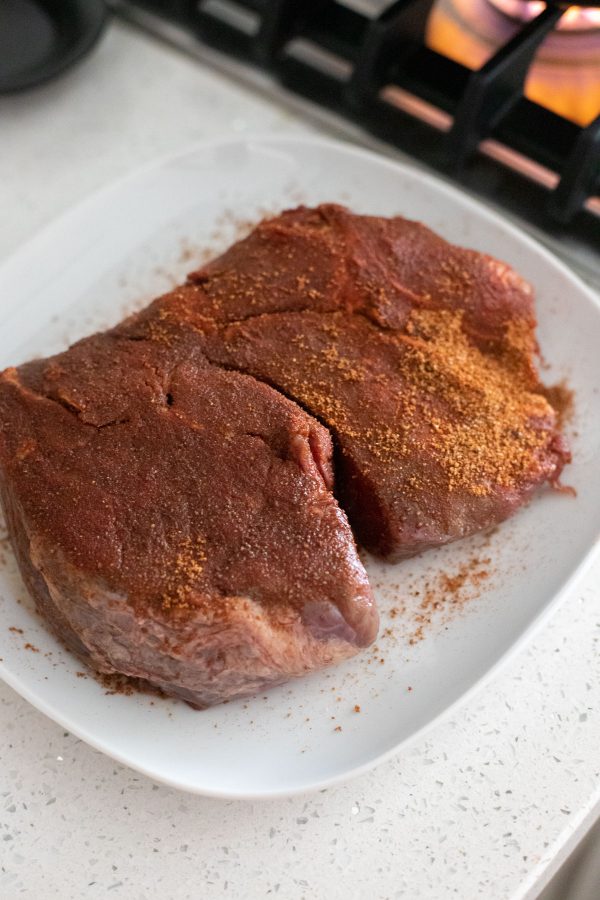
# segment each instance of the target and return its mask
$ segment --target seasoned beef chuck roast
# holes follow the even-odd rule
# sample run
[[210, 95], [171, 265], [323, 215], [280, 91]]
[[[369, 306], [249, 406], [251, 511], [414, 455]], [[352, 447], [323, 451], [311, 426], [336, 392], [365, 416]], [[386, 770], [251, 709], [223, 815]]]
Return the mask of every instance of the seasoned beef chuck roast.
[[394, 560], [471, 534], [501, 522], [525, 502], [545, 480], [555, 484], [570, 454], [558, 430], [556, 412], [547, 400], [536, 370], [535, 314], [531, 287], [505, 264], [483, 254], [453, 246], [422, 225], [399, 218], [387, 219], [354, 215], [339, 206], [328, 205], [313, 209], [300, 208], [260, 224], [250, 235], [190, 278], [188, 284], [159, 299], [125, 328], [160, 339], [172, 329], [193, 329], [211, 361], [258, 377], [303, 406], [330, 430], [336, 446], [336, 491], [359, 541], [375, 553]]
[[375, 638], [379, 620], [346, 517], [332, 495], [331, 440], [324, 428], [292, 402], [250, 377], [209, 366], [194, 346], [131, 341], [108, 334], [81, 341], [64, 355], [3, 372], [0, 391], [2, 498], [20, 567], [41, 612], [74, 650], [100, 672], [117, 672], [140, 678], [199, 707], [252, 693], [351, 656]]
[[264, 223], [181, 285], [111, 331], [88, 338], [61, 355], [5, 371], [0, 378], [0, 491], [22, 573], [42, 613], [73, 649], [99, 671], [137, 677], [199, 707], [258, 691], [353, 655], [377, 635], [377, 613], [346, 515], [360, 541], [377, 554], [396, 559], [470, 534], [507, 518], [546, 480], [555, 485], [569, 456], [537, 372], [532, 289], [506, 265], [482, 254], [452, 246], [421, 225], [406, 220], [356, 216], [339, 206], [295, 209]]

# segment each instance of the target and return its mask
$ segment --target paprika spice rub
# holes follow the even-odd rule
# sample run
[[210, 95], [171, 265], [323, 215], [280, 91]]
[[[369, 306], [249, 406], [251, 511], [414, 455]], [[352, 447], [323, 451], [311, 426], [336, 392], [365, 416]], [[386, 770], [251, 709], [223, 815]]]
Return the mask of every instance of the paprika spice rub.
[[336, 491], [360, 543], [376, 553], [395, 560], [488, 528], [508, 517], [546, 480], [555, 486], [570, 453], [560, 433], [552, 397], [540, 383], [536, 367], [535, 319], [532, 288], [508, 266], [486, 255], [453, 246], [423, 226], [403, 219], [356, 216], [339, 206], [327, 205], [313, 209], [299, 208], [260, 224], [248, 237], [190, 277], [188, 285], [154, 303], [144, 315], [126, 326], [139, 336], [152, 334], [157, 323], [171, 335], [192, 330], [212, 363], [246, 372], [278, 389], [318, 418], [331, 431], [336, 447]]
[[[211, 366], [190, 342], [132, 341], [110, 332], [88, 338], [61, 355], [4, 372], [0, 380], [0, 422], [0, 464], [2, 499], [21, 571], [41, 613], [72, 650], [101, 675], [121, 674], [199, 707], [251, 694], [352, 656], [374, 639], [379, 624], [374, 601], [346, 518], [332, 494], [331, 441], [325, 429], [298, 406], [253, 378]], [[27, 442], [27, 455], [18, 451]]]
[[560, 434], [555, 411], [537, 376], [533, 291], [511, 268], [483, 254], [455, 247], [413, 221], [354, 215], [340, 206], [326, 205], [313, 209], [301, 207], [264, 222], [180, 286], [109, 332], [92, 336], [58, 356], [5, 371], [0, 377], [0, 490], [22, 574], [43, 615], [72, 648], [97, 671], [131, 676], [199, 707], [247, 695], [349, 657], [375, 640], [378, 613], [349, 527], [366, 547], [393, 560], [490, 527], [517, 510], [544, 481], [555, 485], [570, 455]]

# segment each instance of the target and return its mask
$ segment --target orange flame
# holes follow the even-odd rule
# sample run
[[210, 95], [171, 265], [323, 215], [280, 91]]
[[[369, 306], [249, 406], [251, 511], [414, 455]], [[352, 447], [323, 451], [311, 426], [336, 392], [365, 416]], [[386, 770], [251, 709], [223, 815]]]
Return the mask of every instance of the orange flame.
[[[600, 113], [600, 8], [585, 8], [573, 5], [563, 14], [556, 32], [548, 36], [539, 49], [525, 83], [525, 97], [580, 125], [586, 125]], [[428, 24], [427, 43], [430, 48], [472, 69], [477, 69], [489, 59], [497, 49], [519, 31], [523, 22], [532, 19], [545, 8], [546, 3], [536, 0], [439, 0], [434, 6]]]

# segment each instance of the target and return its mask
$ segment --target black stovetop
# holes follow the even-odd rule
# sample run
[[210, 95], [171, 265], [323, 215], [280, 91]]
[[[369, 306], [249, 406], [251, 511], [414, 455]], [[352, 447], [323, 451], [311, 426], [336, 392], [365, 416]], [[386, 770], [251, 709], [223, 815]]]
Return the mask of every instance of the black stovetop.
[[186, 48], [216, 48], [218, 64], [239, 74], [241, 64], [256, 75], [254, 81], [263, 91], [268, 84], [278, 93], [311, 101], [301, 107], [335, 123], [338, 132], [342, 121], [363, 137], [382, 141], [499, 205], [526, 222], [549, 242], [569, 248], [598, 279], [600, 259], [593, 260], [600, 246], [600, 116], [584, 128], [524, 97], [524, 82], [538, 48], [571, 4], [550, 2], [538, 16], [524, 25], [475, 72], [427, 47], [424, 33], [434, 0], [206, 0], [129, 0], [116, 5]]

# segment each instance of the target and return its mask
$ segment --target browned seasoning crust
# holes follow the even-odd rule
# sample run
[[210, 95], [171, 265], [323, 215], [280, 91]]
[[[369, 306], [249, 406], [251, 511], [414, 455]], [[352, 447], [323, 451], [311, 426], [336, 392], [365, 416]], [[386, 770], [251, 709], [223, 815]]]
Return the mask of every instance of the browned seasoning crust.
[[[41, 611], [70, 646], [100, 672], [126, 674], [199, 706], [244, 696], [352, 655], [375, 638], [378, 616], [345, 514], [364, 545], [393, 559], [487, 528], [515, 511], [544, 480], [555, 484], [569, 456], [535, 367], [535, 322], [531, 289], [509, 267], [485, 255], [451, 246], [416, 222], [355, 216], [339, 206], [294, 210], [258, 226], [250, 236], [113, 331], [87, 338], [62, 355], [5, 371], [0, 378], [0, 487], [13, 543], [25, 579]], [[333, 498], [332, 436], [335, 444], [335, 490], [345, 513]]]

